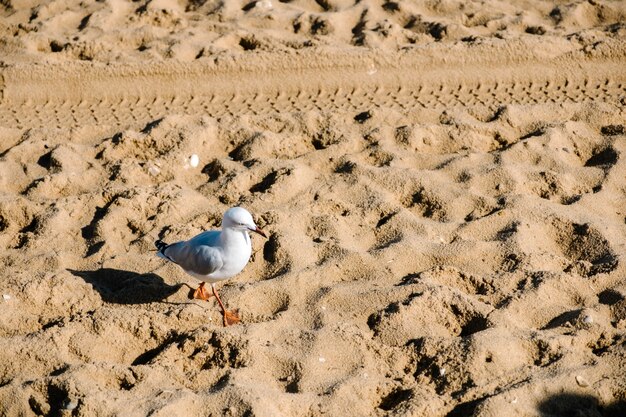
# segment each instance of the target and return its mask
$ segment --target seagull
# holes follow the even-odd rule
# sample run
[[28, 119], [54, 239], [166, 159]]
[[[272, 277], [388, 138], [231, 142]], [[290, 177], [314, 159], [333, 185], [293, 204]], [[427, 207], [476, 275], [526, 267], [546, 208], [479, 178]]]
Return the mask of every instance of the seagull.
[[241, 272], [249, 261], [252, 249], [249, 232], [253, 232], [267, 238], [265, 232], [256, 226], [251, 214], [245, 209], [241, 207], [233, 207], [224, 212], [221, 231], [215, 230], [202, 232], [189, 240], [168, 244], [159, 239], [155, 241], [159, 256], [180, 266], [185, 272], [201, 281], [198, 288], [193, 292], [193, 298], [207, 300], [211, 297], [205, 286], [207, 282], [211, 284], [213, 294], [216, 298], [222, 310], [224, 326], [236, 324], [240, 321], [237, 311], [227, 311], [219, 296], [215, 286], [216, 283], [234, 276]]

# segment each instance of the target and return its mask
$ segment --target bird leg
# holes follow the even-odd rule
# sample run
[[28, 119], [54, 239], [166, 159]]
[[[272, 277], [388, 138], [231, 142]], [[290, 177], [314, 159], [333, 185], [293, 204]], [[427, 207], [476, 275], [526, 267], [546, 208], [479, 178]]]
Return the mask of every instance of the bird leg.
[[193, 292], [192, 298], [204, 300], [208, 300], [212, 295], [208, 292], [205, 286], [206, 284], [205, 282], [201, 282], [197, 289]]
[[212, 290], [222, 310], [223, 314], [223, 318], [224, 326], [233, 325], [239, 323], [240, 319], [237, 310], [230, 311], [226, 310], [218, 294], [214, 284], [212, 284]]

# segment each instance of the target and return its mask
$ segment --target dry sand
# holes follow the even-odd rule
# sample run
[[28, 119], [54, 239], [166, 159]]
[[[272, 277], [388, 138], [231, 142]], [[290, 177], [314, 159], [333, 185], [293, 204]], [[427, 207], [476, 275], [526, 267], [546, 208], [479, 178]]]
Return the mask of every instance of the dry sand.
[[[8, 0], [0, 3], [0, 307], [0, 416], [471, 416], [624, 416], [626, 407], [626, 1], [406, 1], [342, 0], [180, 1]], [[267, 241], [254, 237], [254, 257], [243, 273], [222, 285], [222, 299], [242, 312], [242, 325], [223, 328], [216, 302], [189, 301], [187, 295], [198, 282], [154, 256], [153, 240], [173, 241], [219, 225], [222, 213], [233, 205], [244, 205], [271, 235]]]

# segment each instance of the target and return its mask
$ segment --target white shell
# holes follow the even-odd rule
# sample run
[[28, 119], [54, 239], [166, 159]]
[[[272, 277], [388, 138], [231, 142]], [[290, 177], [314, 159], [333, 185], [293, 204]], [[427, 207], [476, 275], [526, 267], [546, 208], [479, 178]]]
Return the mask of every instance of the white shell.
[[261, 10], [264, 10], [269, 11], [273, 9], [273, 5], [271, 1], [269, 0], [260, 0], [262, 1], [258, 1], [255, 5], [255, 8], [257, 8]]
[[160, 169], [157, 167], [153, 165], [150, 165], [148, 169], [148, 171], [151, 175], [155, 176], [159, 174], [160, 173]]
[[192, 154], [189, 160], [189, 162], [190, 166], [194, 168], [198, 166], [199, 164], [199, 158], [197, 154]]
[[589, 384], [581, 375], [577, 375], [575, 378], [578, 385], [582, 387], [586, 387], [590, 385]]

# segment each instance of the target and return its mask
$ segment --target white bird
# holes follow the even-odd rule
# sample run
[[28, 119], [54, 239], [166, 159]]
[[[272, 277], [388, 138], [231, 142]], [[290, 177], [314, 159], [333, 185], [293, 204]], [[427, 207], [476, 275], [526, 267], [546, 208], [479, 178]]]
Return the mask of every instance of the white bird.
[[222, 221], [222, 230], [205, 231], [189, 240], [177, 242], [169, 245], [160, 240], [155, 241], [159, 256], [177, 264], [190, 275], [202, 281], [193, 294], [194, 298], [208, 300], [211, 296], [205, 287], [206, 282], [211, 283], [212, 291], [221, 307], [225, 326], [240, 322], [237, 311], [230, 311], [226, 310], [217, 292], [215, 284], [236, 275], [242, 271], [248, 262], [251, 255], [252, 248], [249, 232], [254, 232], [267, 237], [264, 231], [257, 227], [251, 215], [246, 209], [239, 207], [234, 207], [229, 209], [224, 213]]

